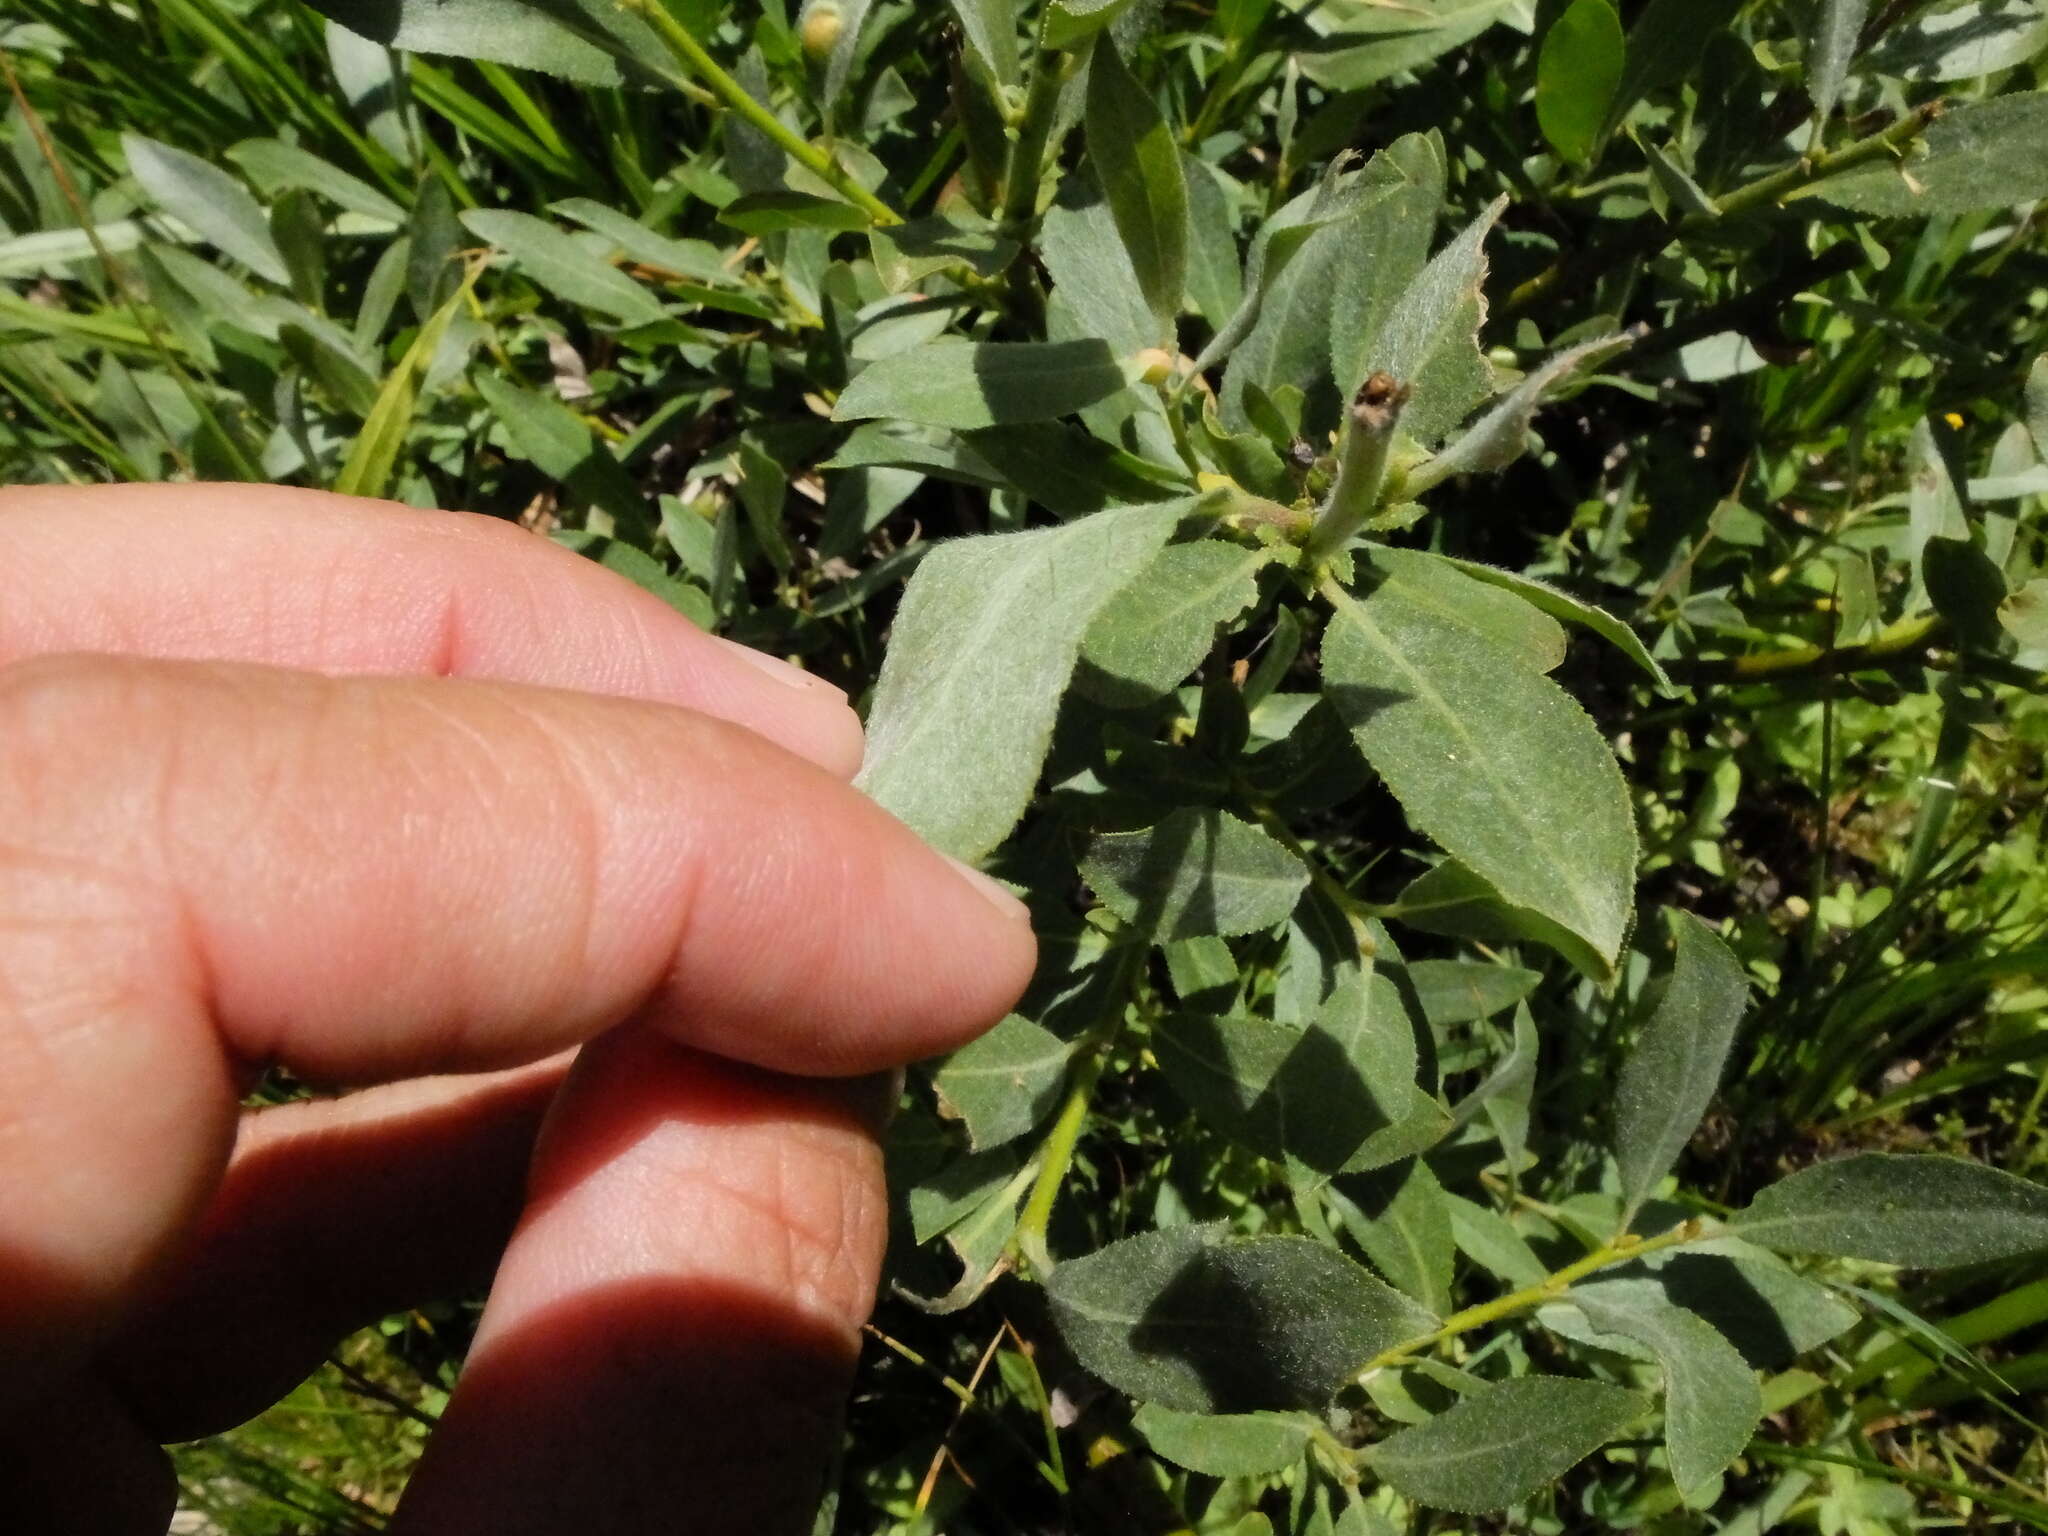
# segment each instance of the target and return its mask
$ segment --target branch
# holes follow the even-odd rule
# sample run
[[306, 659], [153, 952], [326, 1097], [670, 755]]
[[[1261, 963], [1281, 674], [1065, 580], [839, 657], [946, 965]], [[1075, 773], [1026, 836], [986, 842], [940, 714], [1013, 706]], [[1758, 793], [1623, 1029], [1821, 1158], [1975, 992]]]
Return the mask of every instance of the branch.
[[695, 73], [721, 103], [766, 136], [850, 202], [867, 212], [878, 226], [903, 224], [902, 217], [854, 179], [836, 160], [799, 135], [745, 89], [715, 61], [694, 36], [657, 0], [618, 0], [623, 8], [641, 15], [651, 25], [680, 63]]
[[1801, 292], [1867, 264], [1869, 256], [1854, 240], [1841, 240], [1816, 257], [1804, 260], [1790, 271], [1750, 291], [1729, 298], [1661, 330], [1648, 331], [1625, 354], [1631, 363], [1675, 353], [1692, 342], [1727, 331], [1744, 331], [1775, 322], [1781, 309]]
[[1676, 670], [1682, 682], [1733, 683], [1832, 675], [1912, 663], [1921, 660], [1927, 648], [1945, 635], [1947, 623], [1936, 615], [1898, 621], [1870, 641], [1844, 647], [1828, 647], [1810, 644], [1735, 657], [1707, 660]]
[[1035, 54], [1030, 88], [1012, 145], [1005, 181], [1001, 223], [1005, 232], [1021, 239], [1035, 218], [1044, 168], [1065, 87], [1077, 67], [1077, 55], [1040, 46]]
[[1708, 1235], [1706, 1227], [1695, 1217], [1647, 1241], [1627, 1234], [1548, 1276], [1543, 1282], [1453, 1314], [1437, 1330], [1386, 1349], [1352, 1373], [1360, 1380], [1387, 1366], [1398, 1364], [1445, 1341], [1517, 1313], [1533, 1309], [1564, 1296], [1575, 1282], [1602, 1270], [1633, 1261], [1649, 1253], [1701, 1240]]
[[1806, 158], [1716, 199], [1711, 208], [1671, 223], [1653, 214], [1644, 215], [1608, 241], [1597, 243], [1569, 262], [1561, 259], [1514, 290], [1501, 309], [1503, 317], [1520, 314], [1564, 284], [1567, 279], [1657, 254], [1673, 241], [1712, 228], [1720, 219], [1738, 216], [1781, 201], [1793, 193], [1902, 151], [1944, 113], [1947, 104], [1938, 98], [1915, 109], [1887, 128], [1829, 154]]

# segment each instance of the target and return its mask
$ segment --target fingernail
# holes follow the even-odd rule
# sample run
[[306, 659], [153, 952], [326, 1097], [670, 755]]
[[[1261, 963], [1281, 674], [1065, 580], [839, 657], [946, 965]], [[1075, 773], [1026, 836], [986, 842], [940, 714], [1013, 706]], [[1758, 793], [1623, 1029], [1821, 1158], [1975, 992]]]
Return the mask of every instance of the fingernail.
[[1025, 903], [997, 881], [966, 863], [949, 855], [942, 855], [980, 895], [999, 911], [1012, 920], [1028, 922], [1030, 917], [1029, 910]]
[[721, 638], [719, 642], [739, 659], [783, 685], [805, 692], [824, 692], [844, 700], [845, 694], [827, 681], [777, 657], [753, 649], [733, 641]]

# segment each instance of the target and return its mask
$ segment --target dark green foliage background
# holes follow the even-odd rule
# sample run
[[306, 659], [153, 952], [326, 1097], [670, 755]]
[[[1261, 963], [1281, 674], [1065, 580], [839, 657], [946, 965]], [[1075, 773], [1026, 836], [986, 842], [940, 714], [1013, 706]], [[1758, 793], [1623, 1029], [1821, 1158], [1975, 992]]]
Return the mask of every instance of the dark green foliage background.
[[[2037, 0], [1236, 0], [840, 2], [833, 46], [780, 1], [672, 0], [667, 16], [729, 75], [680, 64], [646, 14], [598, 1], [369, 7], [341, 0], [12, 0], [0, 27], [14, 98], [0, 124], [0, 480], [272, 479], [494, 513], [585, 551], [720, 632], [801, 661], [871, 708], [878, 798], [1031, 895], [1047, 964], [1019, 1019], [912, 1082], [892, 1149], [901, 1229], [822, 1531], [1337, 1532], [2048, 1529], [2048, 1279], [2043, 783], [2048, 425], [2048, 7]], [[366, 1333], [263, 1421], [179, 1453], [188, 1504], [231, 1532], [377, 1529], [457, 1371], [474, 1299], [454, 1298]], [[1412, 393], [1383, 478], [1345, 507], [1345, 394], [1395, 358]], [[821, 178], [718, 95], [724, 78], [839, 158]], [[1450, 691], [1442, 716], [1365, 687], [1412, 664]], [[1475, 810], [1445, 719], [1514, 792]], [[1535, 907], [1578, 878], [1611, 888], [1613, 919]], [[1682, 1251], [1631, 1262], [1629, 1225]], [[1497, 810], [1565, 805], [1518, 831]], [[914, 222], [869, 230], [876, 199]]]

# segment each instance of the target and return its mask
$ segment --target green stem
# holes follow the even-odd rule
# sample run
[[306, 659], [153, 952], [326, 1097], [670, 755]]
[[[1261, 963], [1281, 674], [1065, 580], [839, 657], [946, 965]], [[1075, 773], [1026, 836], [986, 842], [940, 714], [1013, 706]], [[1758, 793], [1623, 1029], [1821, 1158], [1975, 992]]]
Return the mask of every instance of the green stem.
[[1613, 239], [1590, 248], [1576, 261], [1558, 261], [1514, 290], [1501, 310], [1504, 318], [1520, 314], [1560, 286], [1567, 278], [1655, 254], [1675, 240], [1712, 228], [1718, 221], [1774, 205], [1795, 192], [1898, 153], [1919, 137], [1946, 109], [1939, 98], [1911, 111], [1887, 128], [1829, 154], [1807, 157], [1716, 199], [1711, 210], [1692, 214], [1674, 223], [1652, 214], [1637, 220]]
[[1168, 380], [1157, 385], [1157, 393], [1178, 454], [1191, 477], [1199, 478], [1203, 468], [1193, 448], [1185, 414], [1181, 408], [1180, 394], [1176, 386], [1176, 381]]
[[1679, 222], [1679, 234], [1696, 234], [1722, 218], [1735, 216], [1777, 203], [1794, 192], [1896, 154], [1920, 136], [1947, 109], [1944, 101], [1937, 99], [1922, 105], [1886, 128], [1830, 154], [1806, 158], [1715, 200], [1713, 214], [1694, 213]]
[[1019, 237], [1035, 221], [1044, 165], [1049, 151], [1063, 91], [1077, 65], [1076, 55], [1040, 47], [1035, 54], [1031, 85], [1010, 153], [1002, 207], [1002, 225], [1006, 233]]
[[861, 185], [829, 155], [794, 132], [717, 63], [690, 32], [657, 0], [618, 0], [622, 7], [644, 17], [679, 61], [692, 71], [723, 105], [766, 136], [850, 202], [867, 212], [877, 225], [896, 225], [904, 222], [900, 215]]
[[1094, 1093], [1125, 1022], [1131, 988], [1145, 952], [1142, 940], [1124, 939], [1104, 1016], [1080, 1041], [1064, 1101], [1040, 1152], [1040, 1169], [1010, 1242], [1010, 1251], [1022, 1257], [1041, 1280], [1056, 1267], [1045, 1244], [1048, 1226], [1088, 1119]]
[[1383, 1368], [1407, 1360], [1457, 1336], [1560, 1298], [1579, 1280], [1604, 1269], [1632, 1261], [1653, 1252], [1700, 1240], [1707, 1233], [1698, 1220], [1690, 1220], [1650, 1240], [1623, 1236], [1548, 1276], [1543, 1282], [1453, 1314], [1437, 1330], [1386, 1349], [1352, 1373], [1360, 1380]]
[[1370, 932], [1368, 923], [1380, 914], [1380, 910], [1361, 900], [1345, 887], [1317, 856], [1302, 844], [1273, 805], [1238, 777], [1232, 785], [1259, 826], [1296, 857], [1309, 870], [1312, 886], [1343, 914], [1352, 931], [1363, 960], [1370, 964], [1377, 954], [1377, 945]]
[[1244, 72], [1244, 45], [1249, 39], [1235, 39], [1226, 45], [1225, 56], [1195, 117], [1182, 134], [1182, 143], [1191, 148], [1201, 143], [1209, 134], [1226, 99], [1235, 89]]
[[1361, 529], [1377, 507], [1385, 483], [1391, 449], [1408, 393], [1406, 385], [1378, 372], [1364, 382], [1353, 401], [1340, 450], [1338, 474], [1307, 541], [1306, 550], [1312, 568], [1338, 552]]
[[1811, 675], [1834, 675], [1893, 664], [1910, 659], [1945, 631], [1945, 623], [1939, 616], [1927, 615], [1894, 623], [1870, 641], [1837, 649], [1813, 644], [1700, 663], [1686, 673], [1687, 682], [1753, 682]]

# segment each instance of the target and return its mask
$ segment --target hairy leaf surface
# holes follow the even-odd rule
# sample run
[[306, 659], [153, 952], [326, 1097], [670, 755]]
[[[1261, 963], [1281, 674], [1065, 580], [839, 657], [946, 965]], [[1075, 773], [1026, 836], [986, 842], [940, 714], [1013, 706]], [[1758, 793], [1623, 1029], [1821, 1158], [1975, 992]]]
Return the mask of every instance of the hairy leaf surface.
[[1511, 903], [1540, 915], [1582, 939], [1605, 971], [1616, 962], [1632, 915], [1636, 837], [1621, 772], [1596, 728], [1565, 692], [1530, 666], [1526, 653], [1443, 611], [1433, 596], [1393, 571], [1364, 595], [1338, 593], [1323, 648], [1325, 694], [1417, 827]]
[[1253, 932], [1283, 922], [1311, 877], [1301, 860], [1259, 828], [1225, 812], [1182, 809], [1149, 829], [1098, 836], [1082, 866], [1084, 876], [1109, 908], [1140, 931], [1164, 943], [1209, 934], [1228, 936]]
[[1302, 1458], [1317, 1428], [1312, 1418], [1267, 1413], [1234, 1415], [1207, 1415], [1180, 1412], [1155, 1402], [1140, 1406], [1132, 1423], [1160, 1455], [1190, 1470], [1217, 1477], [1260, 1477], [1282, 1472]]
[[935, 1076], [933, 1084], [941, 1112], [964, 1122], [971, 1147], [978, 1152], [1025, 1135], [1051, 1112], [1074, 1047], [1034, 1022], [1013, 1014], [1005, 1018], [986, 1034], [953, 1054]]
[[1145, 1233], [1058, 1266], [1045, 1286], [1060, 1330], [1086, 1368], [1131, 1395], [1189, 1413], [1222, 1413], [1263, 1408], [1322, 1407], [1356, 1368], [1388, 1347], [1430, 1330], [1431, 1315], [1335, 1251], [1306, 1238], [1223, 1239], [1214, 1228], [1182, 1226]]
[[1767, 1188], [1731, 1220], [1736, 1231], [1749, 1241], [1783, 1252], [1847, 1256], [1918, 1268], [1941, 1268], [1989, 1261], [2048, 1250], [2048, 1188], [1983, 1164], [1947, 1156], [1864, 1153], [1809, 1167]]
[[1671, 1303], [1663, 1287], [1652, 1279], [1616, 1279], [1575, 1287], [1570, 1297], [1596, 1329], [1625, 1336], [1646, 1346], [1655, 1354], [1664, 1374], [1666, 1433], [1673, 1477], [1688, 1502], [1695, 1502], [1746, 1448], [1763, 1414], [1764, 1404], [1755, 1373], [1734, 1346], [1700, 1315]]
[[1169, 503], [1096, 515], [1060, 528], [956, 541], [925, 558], [905, 593], [868, 722], [868, 750], [858, 784], [932, 843], [960, 858], [978, 859], [1004, 838], [1029, 804], [1085, 631], [1103, 605], [1147, 564], [1173, 530], [1179, 508]]
[[1748, 981], [1739, 962], [1720, 939], [1695, 918], [1677, 916], [1675, 965], [1657, 1006], [1644, 1023], [1635, 1047], [1623, 1067], [1616, 1090], [1615, 1147], [1621, 1175], [1625, 1219], [1632, 1217], [1683, 1152], [1716, 1091], [1748, 1000]]
[[948, 337], [868, 365], [841, 394], [833, 415], [839, 421], [884, 418], [962, 430], [1015, 422], [1043, 421], [1066, 415], [1120, 392], [1134, 378], [1101, 339], [1058, 342], [975, 343]]
[[1432, 1507], [1478, 1514], [1505, 1508], [1565, 1472], [1620, 1433], [1648, 1407], [1642, 1395], [1600, 1382], [1550, 1376], [1529, 1376], [1499, 1382], [1474, 1393], [1424, 1423], [1405, 1429], [1364, 1453], [1369, 1466], [1404, 1495]]
[[1093, 696], [1113, 705], [1139, 706], [1171, 690], [1186, 679], [1209, 651], [1218, 626], [1237, 617], [1257, 596], [1256, 574], [1272, 557], [1265, 551], [1211, 541], [1167, 546], [1135, 581], [1099, 614], [1084, 639], [1082, 687]]

